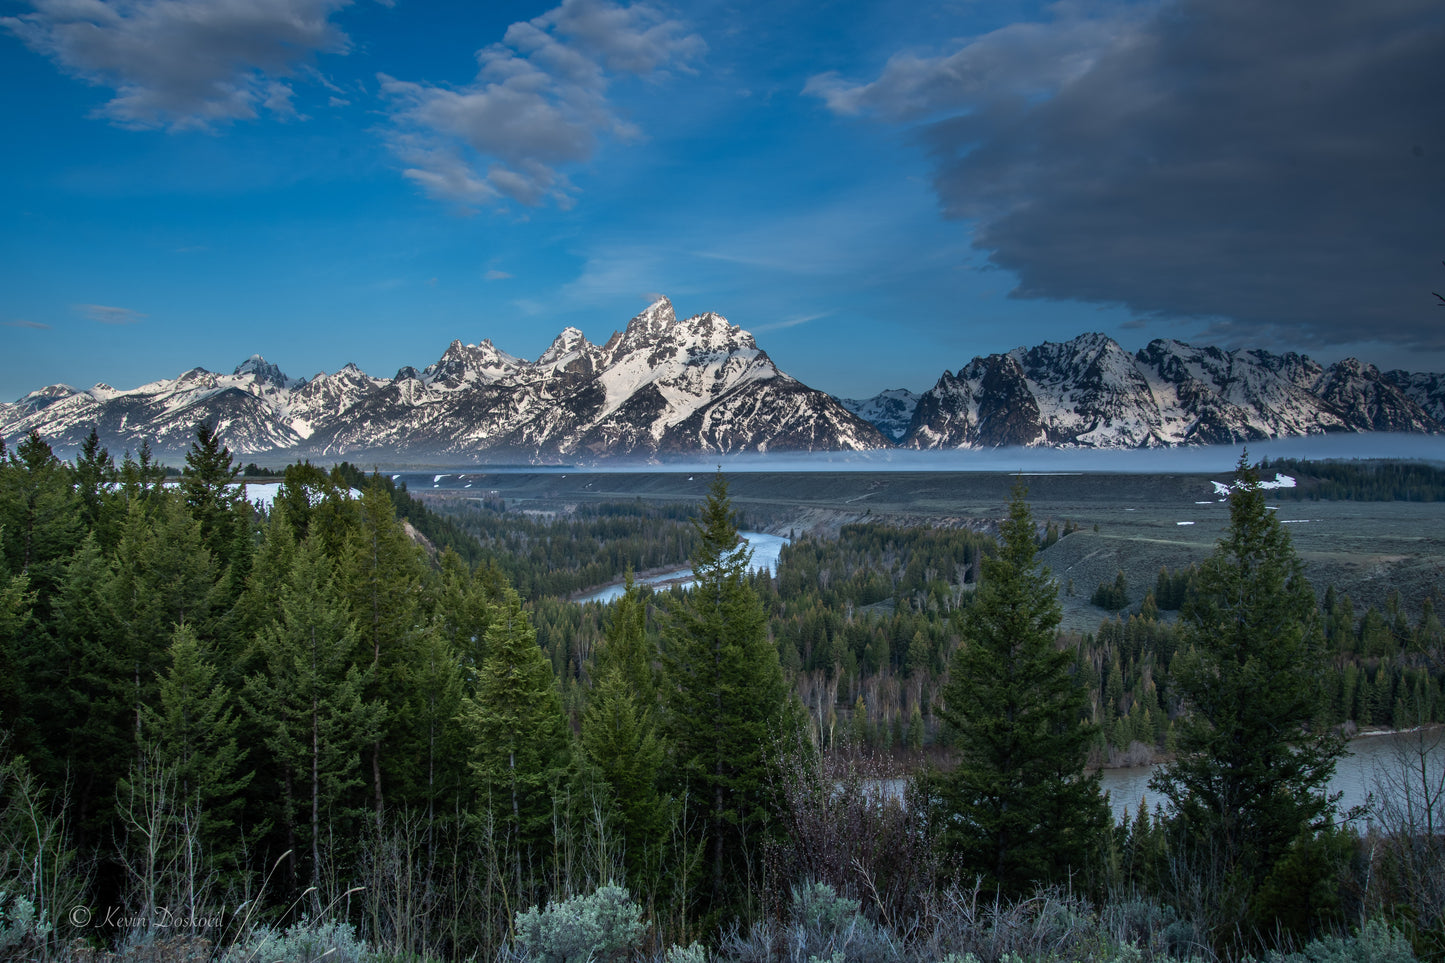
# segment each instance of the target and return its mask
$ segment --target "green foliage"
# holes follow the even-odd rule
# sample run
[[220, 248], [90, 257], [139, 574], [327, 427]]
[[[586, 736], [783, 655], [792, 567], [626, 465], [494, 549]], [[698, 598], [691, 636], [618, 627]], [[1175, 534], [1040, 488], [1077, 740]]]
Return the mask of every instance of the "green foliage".
[[1266, 506], [1255, 472], [1241, 459], [1230, 501], [1231, 523], [1212, 556], [1200, 567], [1196, 590], [1182, 612], [1182, 644], [1192, 651], [1175, 672], [1174, 684], [1190, 713], [1182, 722], [1178, 756], [1150, 784], [1165, 796], [1200, 857], [1212, 861], [1224, 876], [1241, 872], [1252, 888], [1265, 878], [1296, 836], [1327, 821], [1333, 807], [1323, 791], [1344, 742], [1324, 726], [1323, 654], [1314, 620], [1314, 598], [1286, 532]]
[[215, 556], [229, 562], [234, 540], [236, 519], [243, 497], [241, 487], [235, 484], [241, 468], [233, 464], [229, 449], [220, 444], [218, 430], [202, 422], [196, 429], [196, 439], [187, 455], [180, 486], [187, 507], [199, 524], [203, 542]]
[[575, 896], [560, 902], [550, 902], [541, 910], [534, 906], [516, 916], [517, 942], [528, 959], [546, 963], [587, 963], [624, 960], [641, 942], [645, 929], [641, 921], [641, 910], [625, 887], [606, 885], [589, 894]]
[[596, 677], [582, 721], [581, 743], [587, 758], [607, 788], [616, 812], [629, 878], [640, 881], [653, 865], [665, 813], [658, 785], [665, 751], [656, 729], [657, 689], [652, 666], [654, 653], [645, 629], [645, 606], [629, 574], [626, 592], [613, 608], [612, 621], [606, 641], [594, 659]]
[[552, 836], [553, 801], [570, 765], [570, 740], [552, 669], [536, 644], [534, 632], [515, 593], [507, 589], [493, 611], [487, 631], [486, 656], [479, 669], [475, 696], [463, 700], [462, 718], [472, 746], [469, 763], [476, 795], [483, 812], [491, 817], [518, 850], [513, 855], [520, 892], [522, 863], [537, 855]]
[[1100, 583], [1091, 597], [1091, 604], [1109, 611], [1118, 611], [1126, 607], [1129, 603], [1128, 587], [1123, 571], [1119, 570], [1114, 581], [1110, 583]]
[[792, 886], [791, 893], [790, 926], [779, 928], [770, 920], [754, 924], [745, 936], [735, 932], [724, 941], [720, 954], [722, 958], [747, 963], [776, 959], [829, 961], [833, 963], [881, 963], [900, 959], [900, 948], [886, 931], [862, 914], [859, 900], [842, 897], [829, 884], [809, 881]]
[[431, 510], [408, 493], [404, 485], [399, 486], [388, 476], [375, 473], [369, 475], [347, 462], [341, 462], [332, 468], [332, 482], [340, 487], [364, 490], [369, 487], [379, 488], [390, 498], [396, 518], [408, 524], [439, 551], [450, 549], [472, 565], [484, 559], [486, 554], [479, 546], [475, 537], [452, 518]]
[[332, 920], [314, 922], [303, 919], [282, 930], [263, 925], [254, 929], [227, 950], [221, 958], [222, 963], [318, 963], [324, 959], [328, 963], [373, 963], [379, 956], [357, 937], [354, 926], [350, 923]]
[[964, 877], [981, 876], [988, 886], [1016, 895], [1039, 883], [1084, 867], [1108, 819], [1097, 777], [1083, 775], [1094, 731], [1085, 722], [1087, 692], [1072, 672], [1075, 657], [1055, 644], [1060, 611], [1053, 582], [1037, 562], [1034, 524], [1021, 489], [1016, 488], [1002, 529], [998, 556], [984, 562], [982, 584], [963, 616], [963, 644], [952, 660], [941, 713], [956, 731], [957, 767], [936, 777], [936, 826], [942, 846], [957, 858]]
[[188, 624], [182, 623], [175, 629], [170, 648], [169, 668], [161, 674], [156, 703], [142, 708], [142, 733], [156, 746], [158, 761], [169, 769], [179, 801], [195, 811], [193, 832], [220, 868], [233, 869], [240, 865], [244, 840], [238, 829], [244, 791], [255, 774], [245, 768], [245, 753], [237, 741], [241, 722], [233, 692], [221, 681], [215, 664]]
[[1373, 919], [1366, 922], [1357, 934], [1349, 937], [1334, 935], [1311, 941], [1302, 951], [1285, 954], [1272, 952], [1266, 956], [1266, 963], [1413, 963], [1416, 959], [1407, 938], [1381, 921]]
[[1445, 469], [1427, 463], [1383, 460], [1313, 461], [1283, 458], [1261, 461], [1260, 473], [1277, 472], [1296, 478], [1296, 487], [1277, 489], [1270, 497], [1313, 500], [1402, 501], [1432, 502], [1445, 500]]
[[[729, 920], [776, 913], [774, 928], [748, 950], [760, 959], [786, 945], [817, 959], [930, 959], [946, 950], [985, 959], [1158, 959], [1186, 951], [1203, 917], [1176, 884], [1208, 879], [1187, 829], [1140, 816], [1098, 848], [1112, 884], [1139, 892], [1159, 930], [1119, 928], [1113, 903], [1085, 909], [1020, 884], [1017, 899], [938, 889], [940, 859], [925, 831], [947, 826], [914, 794], [907, 809], [881, 804], [849, 782], [821, 782], [809, 844], [769, 758], [779, 731], [792, 724], [789, 681], [812, 717], [820, 747], [851, 732], [853, 748], [920, 753], [976, 743], [955, 723], [940, 727], [944, 672], [966, 629], [995, 608], [992, 538], [966, 531], [847, 525], [838, 538], [801, 537], [785, 550], [778, 580], [743, 572], [725, 487], [691, 528], [692, 507], [583, 506], [570, 518], [507, 512], [498, 499], [440, 520], [391, 482], [348, 467], [290, 466], [269, 518], [241, 501], [225, 479], [235, 473], [214, 438], [199, 440], [187, 470], [230, 508], [166, 487], [146, 448], [117, 467], [93, 437], [70, 467], [34, 437], [0, 460], [0, 726], [9, 733], [0, 778], [0, 924], [14, 930], [25, 900], [61, 933], [29, 956], [64, 956], [72, 934], [104, 940], [103, 931], [69, 932], [68, 907], [168, 905], [188, 886], [201, 903], [239, 900], [271, 922], [328, 894], [364, 885], [343, 912], [358, 929], [326, 959], [384, 952], [396, 959], [499, 958], [518, 908], [625, 878], [645, 914], [649, 949], [724, 933]], [[1138, 617], [1106, 620], [1092, 636], [1049, 638], [1068, 678], [1097, 698], [1073, 701], [1075, 723], [1096, 712], [1095, 762], [1169, 745], [1191, 702], [1181, 682], [1201, 659], [1200, 632], [1152, 617], [1147, 602]], [[1322, 672], [1328, 717], [1390, 724], [1445, 716], [1445, 634], [1430, 600], [1396, 598], [1371, 610], [1331, 592], [1320, 623], [1336, 668]], [[1351, 839], [1306, 828], [1249, 890], [1237, 923], [1307, 936], [1369, 907], [1430, 948], [1439, 922], [1422, 901], [1433, 871], [1406, 872], [1397, 848], [1382, 844], [1366, 878]], [[716, 574], [698, 593], [633, 591], [617, 606], [577, 605], [540, 594], [607, 580], [627, 567], [682, 562], [691, 552]], [[278, 924], [232, 957], [307, 959], [331, 948]], [[113, 951], [152, 957], [225, 950], [140, 936]], [[1165, 571], [1154, 586], [1161, 611], [1198, 589], [1198, 574]], [[802, 896], [793, 923], [780, 923], [790, 886]], [[668, 952], [696, 963], [707, 954], [695, 943]], [[835, 886], [810, 902], [803, 880]], [[1164, 896], [1180, 909], [1171, 917], [1148, 900]]]
[[0, 959], [21, 959], [37, 953], [53, 929], [44, 912], [37, 912], [34, 903], [23, 895], [7, 893], [4, 889], [0, 889]]
[[60, 579], [66, 561], [85, 535], [80, 501], [73, 484], [71, 467], [57, 458], [49, 446], [33, 431], [0, 462], [0, 557], [11, 574], [27, 576], [32, 589], [37, 592], [38, 615], [43, 621], [49, 618], [49, 599]]
[[1318, 832], [1307, 832], [1295, 838], [1264, 880], [1257, 894], [1253, 912], [1264, 929], [1277, 929], [1299, 937], [1325, 932], [1343, 922], [1343, 895], [1348, 883], [1359, 840], [1353, 833], [1327, 826]]
[[770, 807], [765, 776], [768, 749], [782, 732], [787, 693], [776, 649], [767, 637], [765, 612], [747, 573], [751, 553], [740, 545], [725, 482], [718, 474], [696, 526], [701, 541], [692, 563], [697, 582], [690, 591], [669, 597], [663, 611], [663, 726], [672, 748], [672, 763], [683, 791], [690, 793], [706, 810], [712, 902], [716, 907], [729, 898], [738, 898], [756, 870]]
[[1177, 611], [1183, 606], [1196, 576], [1196, 567], [1192, 565], [1175, 572], [1163, 566], [1159, 571], [1153, 593], [1156, 604], [1161, 611]]
[[386, 715], [385, 705], [366, 699], [372, 670], [356, 663], [356, 629], [335, 585], [332, 565], [313, 538], [300, 545], [279, 593], [279, 617], [264, 629], [258, 643], [258, 670], [246, 678], [244, 695], [251, 725], [259, 732], [274, 778], [268, 790], [280, 804], [276, 820], [286, 828], [290, 847], [304, 841], [310, 851], [310, 878], [315, 881], [322, 870], [322, 851], [328, 839], [355, 835], [360, 802], [355, 791], [363, 782], [360, 751], [374, 742]]
[[686, 946], [675, 945], [668, 948], [663, 958], [663, 963], [708, 963], [709, 958], [706, 948], [699, 943], [694, 942]]

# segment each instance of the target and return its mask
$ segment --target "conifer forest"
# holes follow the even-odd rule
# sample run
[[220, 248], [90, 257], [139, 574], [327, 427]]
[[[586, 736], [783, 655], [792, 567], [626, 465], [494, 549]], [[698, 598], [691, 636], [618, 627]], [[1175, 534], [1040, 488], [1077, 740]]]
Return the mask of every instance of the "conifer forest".
[[[92, 439], [68, 462], [34, 434], [4, 453], [0, 466], [0, 959], [383, 963], [463, 961], [848, 961], [1445, 960], [1445, 641], [1435, 592], [1357, 608], [1347, 586], [1311, 586], [1247, 459], [1240, 460], [1225, 532], [1204, 562], [1160, 570], [1152, 584], [1061, 585], [1038, 557], [1075, 527], [1034, 516], [1023, 486], [998, 511], [997, 533], [867, 519], [825, 535], [796, 531], [773, 573], [753, 570], [722, 472], [699, 504], [592, 503], [560, 516], [511, 511], [502, 499], [421, 502], [389, 478], [348, 466], [286, 466], [269, 505], [246, 499], [241, 466], [203, 425], [183, 465], [168, 471], [143, 450], [116, 458]], [[1350, 733], [1367, 727], [1411, 731], [1365, 810], [1347, 811], [1327, 787]], [[1429, 470], [1329, 471], [1304, 497], [1434, 499], [1441, 483]], [[1099, 785], [1100, 768], [1149, 762], [1161, 804], [1115, 817]], [[1100, 620], [1090, 633], [1062, 628], [1060, 594], [1091, 597]], [[647, 589], [629, 573], [689, 564], [691, 588]], [[626, 572], [626, 591], [609, 605], [570, 599]]]

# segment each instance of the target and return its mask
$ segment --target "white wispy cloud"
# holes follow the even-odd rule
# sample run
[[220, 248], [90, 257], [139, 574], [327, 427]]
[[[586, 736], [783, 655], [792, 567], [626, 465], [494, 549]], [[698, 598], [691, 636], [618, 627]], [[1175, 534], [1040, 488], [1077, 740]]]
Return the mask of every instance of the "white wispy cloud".
[[2, 323], [6, 326], [32, 329], [47, 330], [52, 326], [47, 324], [21, 319], [10, 320]]
[[404, 174], [433, 197], [471, 207], [510, 200], [531, 207], [550, 201], [566, 208], [574, 202], [576, 190], [560, 168], [590, 160], [601, 137], [634, 140], [642, 133], [616, 113], [606, 94], [609, 82], [617, 73], [656, 78], [670, 68], [683, 70], [706, 49], [702, 39], [643, 2], [623, 7], [603, 0], [566, 0], [559, 6], [532, 20], [511, 24], [502, 41], [477, 51], [479, 71], [473, 83], [457, 88], [412, 82], [380, 74], [381, 89], [392, 105], [389, 145], [405, 165]]
[[792, 319], [751, 326], [752, 333], [759, 333], [786, 329], [798, 326], [830, 316], [833, 312], [822, 312]]
[[512, 279], [514, 275], [505, 271], [494, 269], [486, 271], [483, 277], [488, 281], [494, 281]]
[[331, 15], [352, 0], [32, 0], [33, 12], [14, 17], [0, 17], [0, 25], [66, 71], [94, 85], [111, 88], [116, 96], [96, 110], [99, 116], [127, 128], [208, 129], [218, 124], [256, 117], [262, 108], [283, 119], [301, 119], [291, 101], [295, 91], [283, 80], [303, 70], [317, 52], [345, 53], [350, 46], [347, 35], [330, 22]]
[[93, 304], [76, 304], [75, 308], [80, 314], [90, 320], [100, 323], [114, 325], [123, 325], [136, 323], [149, 316], [143, 313], [123, 307]]

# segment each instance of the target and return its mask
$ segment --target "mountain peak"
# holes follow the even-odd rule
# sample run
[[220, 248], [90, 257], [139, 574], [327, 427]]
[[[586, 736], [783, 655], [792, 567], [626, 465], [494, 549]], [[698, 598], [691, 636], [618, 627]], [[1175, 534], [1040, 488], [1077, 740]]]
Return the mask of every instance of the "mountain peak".
[[269, 363], [259, 353], [252, 355], [235, 368], [233, 374], [238, 376], [248, 374], [252, 375], [256, 382], [270, 385], [280, 388], [288, 388], [294, 385], [294, 381], [283, 373], [277, 365]]
[[538, 358], [536, 365], [540, 367], [557, 366], [566, 367], [582, 355], [588, 354], [594, 347], [577, 327], [568, 326], [557, 336], [547, 350]]
[[632, 335], [639, 334], [656, 335], [661, 334], [676, 324], [676, 315], [672, 304], [668, 298], [660, 297], [627, 324], [627, 334]]

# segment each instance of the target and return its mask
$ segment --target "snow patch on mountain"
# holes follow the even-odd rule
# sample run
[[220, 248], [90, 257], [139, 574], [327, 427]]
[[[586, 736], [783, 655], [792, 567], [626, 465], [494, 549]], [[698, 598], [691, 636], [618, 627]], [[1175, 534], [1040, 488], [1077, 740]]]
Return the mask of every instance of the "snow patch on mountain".
[[88, 393], [53, 385], [0, 410], [0, 428], [7, 439], [38, 429], [59, 449], [76, 448], [93, 427], [113, 449], [132, 448], [145, 440], [159, 452], [184, 453], [201, 422], [215, 426], [223, 442], [239, 455], [273, 454], [279, 457], [386, 455], [541, 459], [787, 450], [863, 450], [888, 447], [887, 440], [828, 397], [781, 373], [749, 334], [712, 311], [679, 321], [670, 301], [660, 297], [599, 348], [574, 327], [563, 330], [535, 363], [506, 353], [488, 339], [474, 345], [454, 340], [438, 360], [420, 371], [405, 365], [392, 379], [375, 378], [350, 363], [335, 373], [294, 380], [256, 354], [224, 376], [199, 368], [125, 392], [100, 385]]

